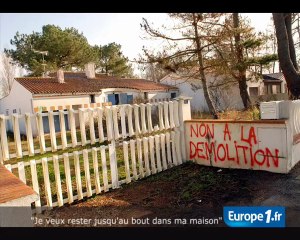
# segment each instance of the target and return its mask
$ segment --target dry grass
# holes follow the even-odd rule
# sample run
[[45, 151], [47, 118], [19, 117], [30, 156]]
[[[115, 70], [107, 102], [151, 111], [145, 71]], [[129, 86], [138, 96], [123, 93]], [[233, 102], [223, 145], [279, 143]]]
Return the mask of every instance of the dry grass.
[[[222, 112], [220, 112], [218, 113], [219, 119], [241, 120], [259, 120], [260, 118], [259, 108], [253, 107], [252, 109], [244, 110], [229, 110]], [[202, 112], [196, 111], [198, 112], [192, 112], [192, 118], [195, 119], [213, 119], [212, 115], [208, 113]]]

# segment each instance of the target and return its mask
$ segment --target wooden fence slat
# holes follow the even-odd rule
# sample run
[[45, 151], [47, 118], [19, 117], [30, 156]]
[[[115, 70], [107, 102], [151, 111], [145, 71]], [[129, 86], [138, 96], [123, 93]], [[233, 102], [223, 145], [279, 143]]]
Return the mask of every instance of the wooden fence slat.
[[175, 127], [174, 118], [174, 105], [172, 101], [169, 101], [169, 110], [170, 128], [174, 128]]
[[123, 151], [124, 157], [125, 169], [126, 179], [126, 183], [127, 183], [131, 182], [130, 171], [129, 163], [128, 154], [128, 149], [129, 143], [124, 141], [123, 144]]
[[63, 150], [67, 148], [67, 138], [66, 134], [65, 119], [65, 114], [63, 110], [59, 110], [59, 114], [60, 126], [61, 139], [62, 143], [62, 148]]
[[75, 111], [73, 109], [69, 109], [69, 118], [71, 134], [72, 146], [73, 148], [77, 146], [78, 142], [77, 144], [77, 133], [76, 128], [75, 115]]
[[182, 164], [183, 162], [181, 152], [180, 136], [180, 131], [178, 130], [176, 131], [175, 132], [175, 142], [176, 150], [177, 158], [177, 162], [178, 164]]
[[90, 138], [91, 144], [95, 144], [96, 140], [95, 133], [94, 116], [94, 110], [91, 108], [89, 108], [88, 111], [89, 124]]
[[163, 118], [163, 103], [159, 102], [158, 105], [159, 121], [159, 130], [164, 130], [165, 128]]
[[74, 164], [76, 180], [76, 186], [77, 188], [78, 200], [84, 199], [83, 198], [82, 184], [81, 177], [80, 160], [78, 151], [75, 151], [73, 152], [74, 156]]
[[128, 127], [129, 135], [130, 137], [134, 135], [133, 124], [132, 111], [133, 113], [133, 106], [129, 105], [128, 104], [127, 109], [128, 123]]
[[141, 133], [139, 119], [139, 106], [138, 104], [134, 104], [134, 111], [135, 127], [135, 134], [138, 135]]
[[34, 156], [34, 147], [33, 138], [31, 122], [31, 115], [29, 113], [25, 113], [25, 122], [26, 134], [28, 150], [28, 155], [30, 156]]
[[22, 149], [20, 133], [19, 123], [19, 119], [17, 114], [13, 114], [12, 117], [13, 129], [14, 135], [14, 139], [16, 150], [16, 154], [17, 158], [21, 158], [23, 154], [22, 153]]
[[34, 191], [38, 194], [38, 198], [35, 202], [35, 207], [37, 212], [40, 213], [41, 213], [41, 203], [40, 198], [39, 185], [37, 171], [36, 166], [36, 162], [33, 158], [33, 160], [30, 160], [31, 175], [32, 181], [32, 186]]
[[87, 195], [88, 197], [92, 196], [92, 192], [91, 183], [90, 173], [89, 162], [88, 153], [87, 149], [84, 149], [83, 152], [84, 168], [86, 184], [87, 191]]
[[21, 161], [17, 163], [18, 165], [18, 170], [19, 178], [25, 185], [26, 183], [26, 177], [25, 172], [24, 163], [25, 162]]
[[157, 168], [158, 172], [161, 172], [162, 170], [161, 160], [160, 153], [160, 139], [159, 135], [155, 135], [154, 138], [155, 136], [155, 148], [156, 154]]
[[179, 118], [179, 105], [177, 100], [175, 100], [174, 102], [173, 100], [173, 105], [174, 121], [175, 127], [178, 127], [176, 128], [180, 127]]
[[126, 120], [125, 115], [126, 117], [125, 111], [126, 105], [122, 105], [121, 107], [120, 105], [120, 111], [119, 109], [121, 117], [121, 123], [122, 137], [124, 140], [127, 136], [125, 135], [127, 135], [126, 124]]
[[151, 170], [152, 174], [155, 174], [157, 171], [155, 163], [154, 148], [154, 138], [155, 137], [151, 136], [149, 138], [149, 144], [150, 154]]
[[161, 134], [160, 136], [161, 144], [162, 160], [162, 166], [163, 170], [166, 170], [168, 168], [167, 164], [166, 155], [166, 151], [165, 138], [165, 134]]
[[66, 179], [67, 191], [68, 197], [68, 201], [70, 204], [74, 201], [73, 196], [73, 191], [71, 179], [71, 175], [69, 159], [68, 153], [64, 153], [63, 155], [64, 163], [65, 173]]
[[142, 133], [144, 134], [148, 132], [146, 125], [146, 105], [142, 103], [140, 104], [141, 114], [141, 119], [142, 129]]
[[51, 210], [52, 206], [52, 199], [51, 188], [49, 176], [48, 162], [47, 158], [42, 158], [42, 164], [44, 180], [45, 192], [47, 203], [47, 205]]
[[173, 130], [171, 133], [172, 150], [172, 157], [173, 163], [176, 167], [178, 164], [177, 159], [176, 146], [175, 133]]
[[53, 155], [53, 163], [55, 178], [57, 197], [58, 202], [58, 206], [63, 206], [63, 198], [62, 191], [61, 180], [60, 169], [58, 157], [57, 155]]
[[103, 109], [99, 107], [97, 107], [98, 124], [98, 128], [99, 140], [100, 143], [104, 142], [105, 139], [104, 138], [103, 123]]
[[85, 120], [85, 109], [81, 108], [80, 107], [78, 111], [79, 117], [80, 128], [81, 138], [81, 145], [84, 146], [85, 146], [87, 141], [86, 139], [86, 135]]
[[132, 167], [132, 171], [134, 179], [136, 180], [138, 179], [137, 168], [136, 160], [135, 145], [135, 140], [130, 140], [130, 149], [131, 155]]
[[169, 103], [165, 101], [164, 103], [163, 101], [164, 111], [164, 123], [165, 129], [169, 129], [170, 128], [169, 119], [169, 109], [168, 111], [169, 107]]
[[0, 121], [1, 137], [1, 147], [3, 159], [5, 162], [5, 160], [9, 160], [9, 151], [7, 138], [6, 121], [5, 117], [4, 115], [0, 115]]
[[168, 132], [164, 135], [166, 135], [166, 141], [167, 151], [167, 155], [168, 167], [172, 167], [173, 166], [171, 154], [170, 139], [170, 133]]
[[92, 155], [94, 171], [95, 185], [96, 190], [96, 194], [97, 194], [101, 193], [100, 180], [98, 165], [97, 148], [93, 147], [95, 148], [92, 148]]
[[143, 141], [144, 153], [144, 159], [146, 172], [146, 176], [152, 175], [151, 174], [149, 160], [149, 149], [148, 145], [149, 147], [148, 139], [147, 137], [143, 137]]
[[112, 112], [111, 107], [107, 106], [105, 108], [106, 120], [107, 136], [107, 140], [110, 141], [113, 139], [113, 129], [112, 120], [113, 122], [112, 116]]
[[145, 176], [143, 167], [142, 152], [142, 141], [141, 139], [137, 139], [137, 152], [138, 158], [139, 168], [139, 172], [140, 178], [143, 178]]
[[152, 104], [148, 103], [146, 104], [147, 106], [147, 119], [148, 129], [149, 133], [153, 132], [154, 128], [153, 130], [152, 121]]
[[113, 121], [114, 135], [114, 139], [119, 139], [120, 137], [119, 131], [118, 120], [118, 109], [115, 105], [113, 108], [112, 106], [113, 117]]
[[107, 164], [106, 159], [105, 146], [100, 146], [101, 158], [102, 167], [103, 183], [104, 184], [103, 189], [104, 187], [104, 192], [107, 192], [109, 190], [108, 185], [108, 181]]
[[39, 139], [40, 150], [41, 154], [46, 152], [45, 140], [44, 131], [42, 115], [39, 111], [36, 115], [36, 119], [37, 127], [38, 131]]
[[51, 148], [53, 152], [56, 151], [57, 151], [57, 145], [56, 136], [54, 120], [54, 116], [53, 111], [49, 111], [48, 115], [49, 121], [50, 136], [51, 142]]
[[[0, 135], [0, 164], [2, 164], [3, 166], [4, 162], [2, 152], [1, 147], [2, 149], [1, 137], [1, 133]], [[1, 131], [1, 130], [0, 129], [0, 131]]]
[[118, 171], [116, 155], [116, 151], [115, 144], [111, 143], [110, 145], [109, 143], [109, 152], [110, 164], [111, 176], [112, 188], [114, 189], [119, 187], [118, 175]]

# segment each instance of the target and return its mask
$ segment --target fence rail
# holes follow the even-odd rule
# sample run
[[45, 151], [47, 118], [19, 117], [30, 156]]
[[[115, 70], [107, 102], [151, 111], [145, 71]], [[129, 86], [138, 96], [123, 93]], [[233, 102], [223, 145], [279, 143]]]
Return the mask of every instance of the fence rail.
[[[152, 175], [183, 163], [182, 140], [179, 105], [178, 101], [167, 102], [100, 107], [94, 108], [53, 112], [7, 116], [0, 115], [1, 149], [1, 159], [7, 169], [15, 174], [25, 183], [33, 188], [40, 196], [33, 206], [39, 212], [46, 208], [51, 208], [80, 200], [84, 198], [120, 187], [120, 185]], [[14, 141], [10, 142], [7, 135], [7, 121], [12, 121]], [[20, 133], [22, 128], [20, 120], [24, 120], [24, 127], [26, 134], [26, 141], [22, 141]], [[49, 134], [45, 135], [43, 117], [47, 118], [49, 126]], [[36, 129], [34, 128], [32, 119], [35, 119]], [[55, 122], [55, 116], [59, 118], [59, 123]], [[31, 156], [26, 161], [25, 155]], [[14, 152], [9, 148], [12, 144]]]

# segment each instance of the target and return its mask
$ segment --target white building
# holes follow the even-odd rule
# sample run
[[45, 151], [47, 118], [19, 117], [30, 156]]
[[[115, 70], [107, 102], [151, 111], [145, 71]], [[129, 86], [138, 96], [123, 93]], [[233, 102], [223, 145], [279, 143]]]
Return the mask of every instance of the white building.
[[[28, 77], [16, 78], [11, 91], [9, 95], [0, 100], [0, 114], [10, 115], [16, 113], [20, 114], [46, 111], [53, 110], [77, 109], [81, 107], [95, 107], [107, 104], [117, 105], [122, 104], [133, 103], [135, 98], [150, 100], [156, 99], [161, 100], [174, 98], [178, 95], [178, 91], [177, 87], [156, 83], [142, 79], [137, 79], [119, 78], [110, 76], [95, 74], [93, 66], [88, 65], [85, 72], [63, 72], [60, 69], [57, 73], [53, 73], [48, 77]], [[21, 133], [25, 132], [25, 127], [20, 123], [20, 129]], [[57, 124], [56, 128], [59, 128], [59, 124]], [[45, 132], [48, 132], [46, 127]]]
[[[236, 109], [238, 110], [243, 108], [242, 100], [241, 99], [238, 85], [236, 81], [231, 79], [227, 79], [226, 84], [222, 84], [224, 80], [223, 76], [217, 76], [211, 72], [206, 75], [208, 85], [211, 93], [212, 99], [219, 110]], [[287, 91], [285, 79], [282, 73], [274, 73], [272, 74], [263, 74], [261, 78], [257, 79], [253, 78], [247, 82], [249, 96], [253, 102], [261, 100], [269, 100], [267, 99], [278, 100], [283, 99], [287, 97]], [[192, 111], [208, 112], [208, 108], [205, 100], [201, 82], [199, 79], [195, 79], [184, 77], [178, 74], [170, 73], [160, 80], [160, 83], [166, 84], [171, 86], [178, 87], [180, 96], [181, 95], [192, 97], [191, 104]]]

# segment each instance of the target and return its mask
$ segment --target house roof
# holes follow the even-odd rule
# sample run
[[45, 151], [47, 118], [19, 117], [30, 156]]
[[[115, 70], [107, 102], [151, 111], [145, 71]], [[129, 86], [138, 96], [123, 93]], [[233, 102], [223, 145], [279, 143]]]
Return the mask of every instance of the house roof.
[[284, 75], [281, 73], [272, 73], [270, 74], [262, 74], [264, 82], [265, 81], [274, 81], [281, 82], [285, 80]]
[[157, 83], [143, 79], [123, 78], [117, 78], [117, 77], [101, 75], [97, 74], [95, 78], [91, 79], [87, 78], [84, 73], [80, 72], [76, 73], [66, 72], [65, 75], [65, 83], [59, 83], [56, 77], [56, 74], [50, 74], [54, 77], [29, 77], [15, 78], [19, 83], [29, 91], [34, 94], [83, 94], [100, 92], [102, 89], [111, 88], [123, 88], [139, 90], [143, 91], [147, 91], [151, 90], [156, 91], [177, 90], [177, 88], [172, 86]]

